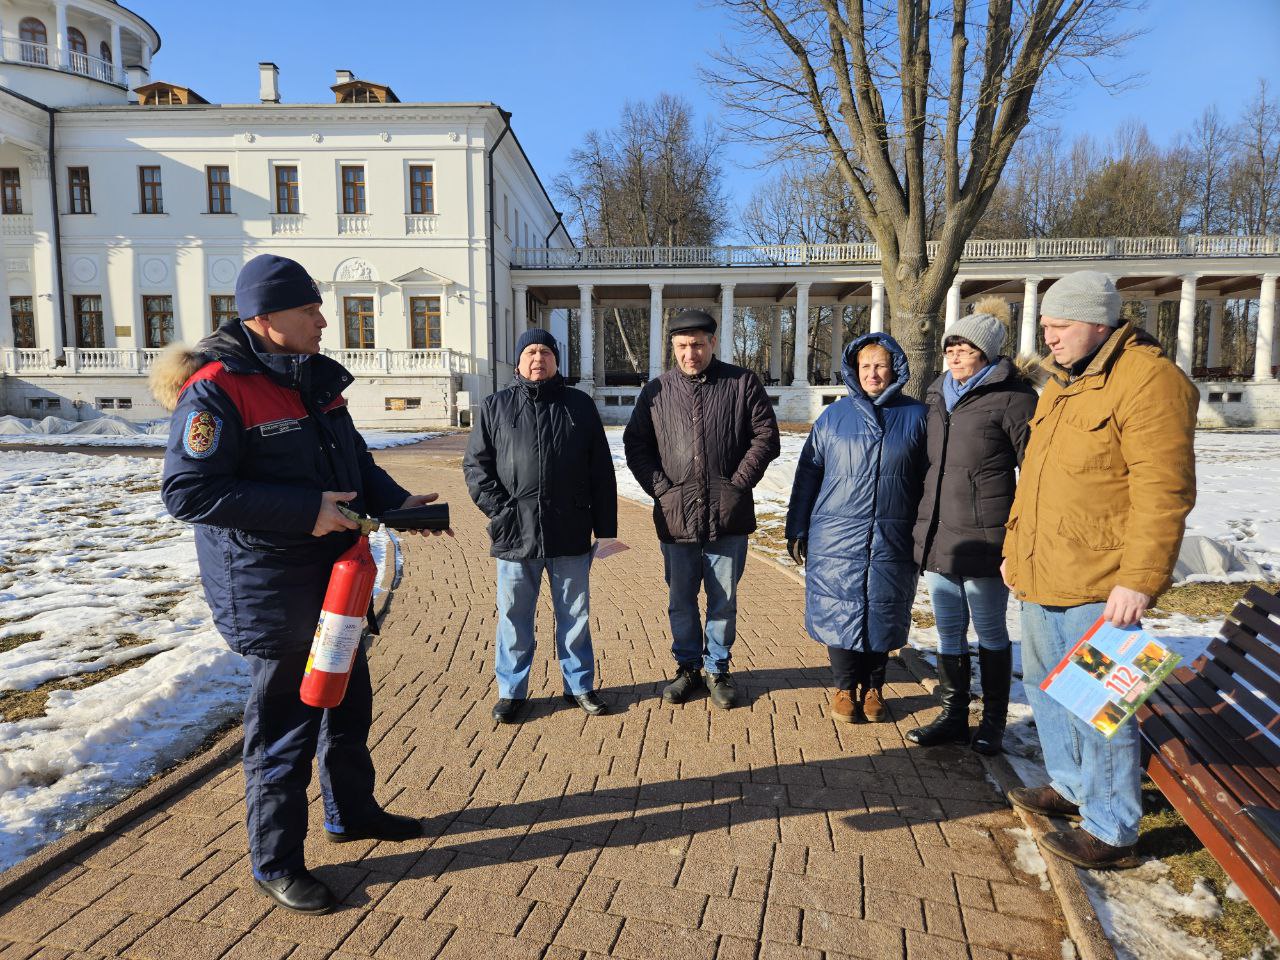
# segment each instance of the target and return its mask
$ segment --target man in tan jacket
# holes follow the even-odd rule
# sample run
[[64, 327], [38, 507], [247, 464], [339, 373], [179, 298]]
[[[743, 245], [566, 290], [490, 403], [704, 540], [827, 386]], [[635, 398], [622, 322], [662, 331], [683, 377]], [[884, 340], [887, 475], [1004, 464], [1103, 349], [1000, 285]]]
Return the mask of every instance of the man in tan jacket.
[[1091, 270], [1066, 275], [1045, 292], [1040, 321], [1051, 356], [1042, 363], [1051, 378], [1038, 402], [1008, 527], [1001, 574], [1022, 604], [1022, 654], [1025, 689], [1034, 714], [1050, 784], [1010, 791], [1013, 804], [1037, 813], [1082, 819], [1081, 829], [1045, 834], [1041, 844], [1051, 852], [1081, 866], [1097, 869], [1131, 864], [1140, 814], [1140, 753], [1135, 723], [1127, 723], [1109, 740], [1039, 689], [1040, 683], [1101, 615], [1118, 627], [1136, 625], [1155, 597], [1169, 586], [1188, 514], [1196, 501], [1193, 440], [1199, 392], [1145, 332], [1119, 320], [1121, 298], [1108, 276]]

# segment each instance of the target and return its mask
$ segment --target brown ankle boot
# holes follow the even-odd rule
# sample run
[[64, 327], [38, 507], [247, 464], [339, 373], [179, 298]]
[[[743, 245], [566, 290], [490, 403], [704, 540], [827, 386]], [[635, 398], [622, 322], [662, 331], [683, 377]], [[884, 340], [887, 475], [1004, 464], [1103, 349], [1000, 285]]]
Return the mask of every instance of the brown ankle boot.
[[857, 707], [850, 692], [846, 690], [837, 690], [831, 702], [830, 711], [832, 718], [837, 721], [845, 723], [855, 723], [857, 718]]
[[887, 709], [880, 690], [876, 688], [868, 688], [863, 691], [862, 700], [862, 710], [868, 722], [878, 722], [884, 720], [887, 715]]

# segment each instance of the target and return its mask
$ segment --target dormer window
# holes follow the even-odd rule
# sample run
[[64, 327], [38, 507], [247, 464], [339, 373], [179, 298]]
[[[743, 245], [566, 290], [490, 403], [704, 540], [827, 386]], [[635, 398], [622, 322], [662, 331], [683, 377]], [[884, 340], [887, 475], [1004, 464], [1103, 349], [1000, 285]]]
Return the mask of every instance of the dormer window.
[[140, 103], [144, 106], [183, 106], [197, 104], [208, 104], [206, 100], [193, 90], [173, 84], [164, 82], [157, 82], [137, 87], [134, 92], [139, 96]]
[[342, 104], [351, 103], [399, 103], [399, 99], [390, 87], [366, 81], [353, 79], [349, 81], [337, 84], [331, 88], [335, 95], [335, 102]]

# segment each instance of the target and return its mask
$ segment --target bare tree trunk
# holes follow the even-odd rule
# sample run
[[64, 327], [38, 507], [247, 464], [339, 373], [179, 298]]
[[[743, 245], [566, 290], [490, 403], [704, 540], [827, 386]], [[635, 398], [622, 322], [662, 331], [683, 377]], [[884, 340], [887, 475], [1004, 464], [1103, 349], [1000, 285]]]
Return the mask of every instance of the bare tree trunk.
[[633, 373], [640, 373], [640, 367], [635, 354], [631, 346], [618, 308], [613, 308], [613, 313], [615, 321], [622, 343]]

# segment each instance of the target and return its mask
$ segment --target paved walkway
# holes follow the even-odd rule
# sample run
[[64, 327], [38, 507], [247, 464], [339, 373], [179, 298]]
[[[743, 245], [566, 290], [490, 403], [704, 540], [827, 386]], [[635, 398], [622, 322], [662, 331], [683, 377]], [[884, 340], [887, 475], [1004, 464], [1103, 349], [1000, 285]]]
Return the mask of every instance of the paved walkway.
[[704, 698], [672, 709], [658, 695], [671, 667], [660, 556], [647, 509], [623, 501], [619, 533], [634, 549], [598, 564], [593, 572], [593, 623], [600, 687], [614, 714], [594, 719], [562, 702], [546, 596], [539, 611], [539, 650], [528, 716], [520, 726], [496, 728], [491, 719], [494, 574], [482, 519], [465, 494], [457, 440], [378, 455], [403, 484], [415, 490], [439, 490], [452, 504], [457, 539], [409, 540], [404, 575], [372, 659], [377, 709], [372, 735], [381, 799], [394, 811], [425, 817], [428, 836], [412, 843], [332, 845], [323, 839], [316, 802], [307, 859], [346, 905], [331, 916], [309, 919], [274, 907], [250, 886], [239, 768], [231, 764], [119, 831], [0, 907], [0, 960], [122, 956], [160, 960], [375, 958], [677, 958], [681, 960], [804, 958], [1060, 958], [1065, 930], [1053, 896], [1011, 865], [1016, 819], [1002, 804], [967, 749], [908, 750], [901, 733], [931, 708], [930, 699], [895, 660], [889, 671], [895, 723], [840, 725], [827, 720], [826, 653], [802, 633], [803, 588], [769, 562], [751, 557], [744, 576], [734, 667], [748, 704], [730, 712], [716, 712]]

